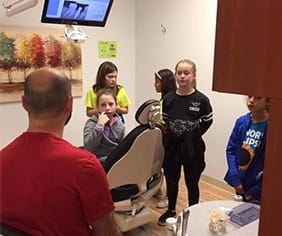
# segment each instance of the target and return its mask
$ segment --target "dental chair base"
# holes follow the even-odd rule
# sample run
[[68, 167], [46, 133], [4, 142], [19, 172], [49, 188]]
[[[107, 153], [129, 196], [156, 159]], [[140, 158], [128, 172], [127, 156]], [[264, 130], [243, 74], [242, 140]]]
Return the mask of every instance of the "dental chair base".
[[114, 212], [113, 216], [119, 228], [122, 232], [126, 232], [130, 230], [146, 224], [151, 222], [151, 213], [147, 207], [145, 206], [138, 214], [134, 215], [127, 215], [123, 212]]
[[145, 205], [147, 201], [153, 197], [155, 193], [159, 190], [163, 183], [164, 179], [162, 170], [159, 175], [153, 178], [148, 184], [149, 190], [145, 192], [141, 195], [132, 200], [130, 199], [122, 200], [124, 201], [115, 202], [115, 208], [114, 217], [116, 222], [118, 226], [122, 232], [126, 232], [130, 230], [148, 223], [150, 223], [151, 219], [151, 213], [149, 209]]

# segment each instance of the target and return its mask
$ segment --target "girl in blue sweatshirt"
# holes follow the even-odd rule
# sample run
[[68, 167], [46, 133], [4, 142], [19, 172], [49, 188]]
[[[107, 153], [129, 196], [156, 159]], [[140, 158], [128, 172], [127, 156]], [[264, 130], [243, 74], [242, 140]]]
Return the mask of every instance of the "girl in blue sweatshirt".
[[229, 185], [233, 187], [237, 195], [241, 195], [244, 201], [254, 201], [259, 202], [261, 197], [262, 181], [262, 175], [263, 171], [268, 121], [269, 113], [270, 99], [256, 96], [247, 96], [247, 106], [250, 112], [239, 117], [236, 121], [228, 141], [226, 150], [226, 154], [228, 169], [224, 179]]

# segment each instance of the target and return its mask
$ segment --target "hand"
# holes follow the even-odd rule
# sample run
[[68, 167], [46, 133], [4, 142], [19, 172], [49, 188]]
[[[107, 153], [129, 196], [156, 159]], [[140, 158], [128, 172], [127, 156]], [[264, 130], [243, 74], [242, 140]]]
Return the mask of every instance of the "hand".
[[245, 193], [244, 189], [242, 185], [239, 185], [235, 187], [236, 193], [240, 194], [244, 194]]
[[98, 123], [103, 124], [101, 125], [105, 125], [110, 119], [106, 113], [104, 112], [103, 112], [99, 114], [98, 119]]
[[119, 106], [116, 106], [116, 113], [122, 113], [122, 112]]
[[253, 198], [250, 194], [246, 193], [245, 192], [245, 196], [244, 194], [246, 200], [249, 201], [253, 200]]

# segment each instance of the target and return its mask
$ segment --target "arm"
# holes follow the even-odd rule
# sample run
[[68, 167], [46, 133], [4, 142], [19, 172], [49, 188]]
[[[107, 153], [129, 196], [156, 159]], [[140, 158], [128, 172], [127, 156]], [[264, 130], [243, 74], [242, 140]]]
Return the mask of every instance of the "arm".
[[98, 116], [98, 111], [96, 107], [97, 98], [97, 94], [94, 91], [92, 87], [87, 91], [87, 92], [84, 105], [85, 105], [86, 109], [86, 114], [88, 117], [92, 117], [94, 115]]
[[[240, 187], [241, 183], [239, 175], [237, 160], [237, 152], [238, 147], [241, 146], [241, 142], [239, 138], [239, 132], [240, 132], [239, 128], [239, 124], [238, 120], [237, 120], [234, 127], [233, 128], [227, 144], [226, 153], [226, 157], [228, 168], [227, 173], [225, 177], [225, 179], [228, 183], [230, 185], [234, 187], [238, 187], [239, 188], [235, 190], [239, 192], [239, 193], [243, 191], [242, 187]], [[240, 145], [238, 145], [239, 142], [240, 144]]]
[[97, 123], [99, 122], [93, 119], [95, 118], [90, 118], [86, 123], [84, 127], [83, 138], [84, 148], [89, 151], [94, 152], [94, 151], [100, 144], [100, 142], [103, 137], [104, 125], [101, 125]]
[[119, 90], [118, 94], [117, 95], [117, 99], [118, 105], [117, 103], [117, 108], [116, 112], [120, 114], [128, 114], [128, 108], [131, 102], [128, 95], [127, 94], [124, 88], [125, 87], [121, 87]]
[[245, 195], [246, 199], [248, 200], [257, 199], [255, 200], [260, 200], [261, 196], [262, 186], [262, 180], [258, 180], [256, 184], [247, 190], [247, 193]]
[[[109, 185], [108, 181], [107, 176], [101, 164], [94, 155], [89, 155], [89, 159], [81, 166], [80, 174], [77, 178], [77, 188], [79, 193], [80, 199], [86, 220], [92, 227], [95, 236], [108, 235], [119, 236], [121, 235], [113, 219], [112, 213], [114, 210], [114, 205], [109, 189]], [[83, 152], [84, 156], [86, 152]]]
[[91, 116], [96, 115], [97, 117], [98, 113], [99, 113], [97, 108], [86, 107], [86, 115], [89, 117], [93, 117]]
[[200, 132], [202, 136], [208, 130], [211, 125], [213, 121], [213, 111], [210, 103], [207, 97], [203, 102], [203, 109], [202, 107], [203, 113], [201, 114], [200, 121], [201, 119], [200, 126]]
[[128, 107], [121, 107], [117, 106], [116, 111], [118, 114], [128, 114]]
[[116, 236], [121, 236], [122, 234], [115, 222], [111, 213], [99, 219], [93, 223], [94, 233], [95, 231], [95, 236], [103, 236], [107, 235]]

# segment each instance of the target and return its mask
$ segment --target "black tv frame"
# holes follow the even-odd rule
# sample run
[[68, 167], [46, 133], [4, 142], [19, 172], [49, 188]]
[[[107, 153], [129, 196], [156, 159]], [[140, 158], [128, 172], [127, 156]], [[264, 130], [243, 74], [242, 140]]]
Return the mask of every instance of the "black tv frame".
[[[107, 21], [113, 2], [113, 0], [109, 0], [109, 3], [105, 13], [103, 21], [84, 19], [76, 19], [64, 18], [60, 16], [56, 17], [51, 17], [47, 15], [47, 12], [49, 4], [51, 0], [44, 0], [43, 11], [42, 10], [41, 21], [43, 23], [61, 24], [70, 25], [78, 25], [91, 26], [104, 27]], [[80, 2], [82, 1], [70, 0], [59, 0], [57, 1], [61, 1], [65, 3], [68, 2], [72, 3], [81, 4], [76, 2]]]

